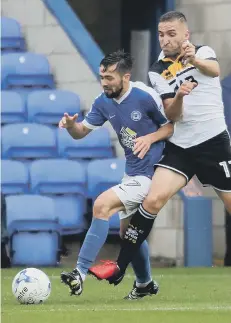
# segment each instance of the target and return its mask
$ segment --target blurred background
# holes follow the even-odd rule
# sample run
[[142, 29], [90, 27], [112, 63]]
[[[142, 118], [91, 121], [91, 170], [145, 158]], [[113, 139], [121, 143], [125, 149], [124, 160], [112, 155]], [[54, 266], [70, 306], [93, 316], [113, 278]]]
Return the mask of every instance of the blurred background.
[[[12, 265], [54, 266], [59, 265], [74, 265], [79, 248], [91, 221], [92, 204], [100, 192], [120, 182], [124, 169], [123, 153], [113, 131], [109, 124], [80, 141], [75, 141], [64, 131], [59, 131], [57, 125], [64, 112], [71, 114], [78, 112], [80, 121], [90, 108], [93, 101], [101, 92], [98, 76], [98, 65], [104, 54], [122, 48], [131, 52], [135, 59], [133, 79], [147, 82], [147, 74], [150, 64], [157, 59], [160, 52], [157, 31], [158, 18], [164, 13], [171, 10], [181, 11], [186, 15], [191, 33], [191, 40], [194, 44], [211, 46], [216, 52], [221, 69], [221, 77], [226, 119], [229, 131], [231, 131], [231, 0], [145, 0], [141, 1], [131, 0], [2, 0], [1, 17], [1, 108], [2, 142], [1, 178], [2, 204], [2, 256], [8, 253]], [[203, 189], [196, 180], [180, 194], [174, 197], [163, 209], [149, 238], [151, 255], [154, 266], [194, 266], [231, 265], [231, 226], [229, 218], [225, 213], [223, 205], [210, 188]], [[99, 257], [115, 259], [119, 248], [119, 219], [116, 213], [110, 221], [110, 231], [108, 240]], [[7, 259], [6, 266], [10, 265]]]

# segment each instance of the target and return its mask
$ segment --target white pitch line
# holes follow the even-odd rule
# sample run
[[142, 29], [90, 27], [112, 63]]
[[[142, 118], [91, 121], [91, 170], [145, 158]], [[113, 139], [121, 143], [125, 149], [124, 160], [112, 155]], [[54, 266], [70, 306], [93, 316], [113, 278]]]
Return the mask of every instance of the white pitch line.
[[[216, 279], [219, 278], [219, 280], [223, 278], [231, 278], [231, 273], [230, 271], [230, 275], [226, 274], [210, 274], [212, 275], [200, 274], [179, 274], [173, 275], [175, 274], [167, 274], [153, 275], [153, 279], [163, 278], [164, 279], [173, 279], [190, 278], [194, 277], [195, 278], [201, 278], [205, 279], [214, 278]], [[130, 274], [126, 274], [124, 278], [130, 279], [134, 279], [135, 277], [134, 275]], [[60, 276], [56, 275], [52, 275], [46, 274], [52, 279], [60, 279]], [[3, 277], [2, 275], [1, 279], [6, 279], [4, 280], [12, 279], [13, 281], [13, 276], [7, 276]], [[96, 279], [96, 278], [89, 275], [88, 277], [87, 275], [87, 279], [91, 278], [92, 279]]]
[[[114, 311], [118, 312], [123, 311], [134, 311], [146, 312], [151, 311], [155, 312], [174, 311], [208, 311], [231, 311], [231, 306], [210, 306], [198, 307], [194, 306], [184, 307], [158, 307], [158, 306], [154, 308], [113, 308], [109, 307], [105, 308], [78, 308], [78, 305], [66, 305], [65, 307], [61, 308], [46, 308], [34, 309], [34, 307], [29, 310], [27, 304], [27, 309], [18, 308], [6, 310], [5, 311], [2, 307], [2, 313], [8, 313], [13, 314], [13, 312], [17, 312], [18, 315], [21, 312], [31, 312], [29, 313], [38, 312], [55, 312], [59, 311], [63, 312], [67, 312], [71, 310], [74, 311], [82, 312], [87, 311], [101, 312]], [[40, 306], [42, 305], [37, 305]]]

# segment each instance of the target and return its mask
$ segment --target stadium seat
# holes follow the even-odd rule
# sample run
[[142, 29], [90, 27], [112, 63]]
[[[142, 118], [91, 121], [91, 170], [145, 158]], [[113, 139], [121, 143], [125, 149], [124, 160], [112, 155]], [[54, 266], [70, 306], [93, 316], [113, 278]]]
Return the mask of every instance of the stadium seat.
[[29, 122], [33, 122], [47, 124], [57, 124], [63, 116], [65, 112], [69, 113], [70, 115], [74, 115], [75, 113], [79, 113], [79, 120], [82, 120], [82, 115], [80, 109], [80, 100], [77, 94], [69, 91], [59, 90], [43, 90], [33, 92], [28, 95], [27, 105], [28, 111], [28, 118]]
[[33, 220], [27, 221], [21, 220], [23, 221], [15, 221], [12, 225], [10, 233], [10, 246], [11, 264], [14, 266], [37, 267], [40, 266], [55, 266], [59, 265], [60, 260], [61, 238], [61, 232], [59, 228], [59, 224], [51, 221], [35, 221]]
[[[88, 168], [88, 194], [94, 201], [97, 197], [99, 195], [113, 186], [121, 182], [121, 180], [124, 174], [125, 164], [125, 159], [118, 159], [113, 159], [97, 160], [89, 163]], [[118, 212], [110, 218], [109, 223], [109, 234], [119, 234], [120, 222]]]
[[10, 160], [2, 160], [1, 163], [1, 188], [3, 193], [6, 194], [19, 194], [28, 193], [29, 191], [29, 172], [27, 166], [22, 163], [22, 162]]
[[8, 53], [18, 51], [24, 51], [25, 49], [25, 41], [21, 31], [21, 27], [19, 23], [14, 19], [6, 17], [1, 17], [1, 52], [4, 53]]
[[25, 123], [15, 124], [5, 125], [2, 129], [2, 157], [5, 159], [13, 158], [17, 159], [36, 158], [52, 158], [57, 156], [56, 147], [56, 142], [55, 131], [51, 128], [45, 125]]
[[125, 160], [123, 159], [111, 158], [113, 159], [97, 160], [91, 161], [88, 165], [88, 172], [87, 176], [88, 186], [88, 194], [93, 200], [100, 194], [111, 187], [120, 183], [124, 174], [125, 166]]
[[58, 129], [58, 142], [59, 156], [67, 158], [77, 158], [75, 159], [82, 158], [88, 159], [99, 158], [109, 158], [113, 157], [113, 153], [112, 146], [108, 130], [105, 128], [101, 128], [91, 132], [91, 133], [84, 138], [80, 140], [74, 140], [68, 133], [65, 129]]
[[84, 167], [79, 163], [75, 161], [68, 160], [62, 159], [53, 159], [51, 160], [37, 160], [31, 163], [30, 171], [31, 185], [31, 189], [32, 193], [37, 194], [79, 194], [86, 195], [86, 173]]
[[8, 231], [10, 239], [10, 249], [12, 265], [47, 266], [56, 266], [59, 260], [60, 244], [60, 238], [61, 232], [55, 212], [54, 202], [51, 198], [37, 195], [23, 195], [21, 196], [10, 196], [6, 197]]
[[[81, 164], [75, 161], [60, 159], [56, 159], [54, 160], [39, 160], [32, 162], [30, 169], [31, 185], [31, 192], [37, 194], [48, 194], [53, 197], [55, 204], [55, 212], [59, 219], [59, 222], [62, 228], [62, 235], [81, 233], [86, 229], [86, 222], [84, 216], [86, 208], [86, 170]], [[65, 194], [64, 196], [60, 196], [60, 194]]]
[[88, 224], [85, 217], [86, 205], [86, 198], [82, 195], [76, 195], [72, 194], [74, 195], [52, 196], [55, 203], [55, 214], [57, 215], [62, 231], [62, 235], [66, 235], [77, 234], [81, 233], [87, 230]]
[[54, 203], [52, 198], [44, 196], [36, 195], [30, 195], [26, 194], [24, 195], [11, 195], [6, 197], [7, 213], [7, 227], [9, 228], [13, 221], [22, 220], [26, 221], [27, 220], [51, 221], [58, 222], [57, 216], [54, 211]]
[[32, 53], [26, 52], [24, 53], [16, 53], [6, 54], [2, 55], [2, 81], [1, 85], [3, 90], [10, 89], [29, 89], [50, 88], [54, 88], [54, 80], [52, 75], [50, 72], [50, 66], [47, 58], [43, 55], [36, 54]]
[[9, 91], [2, 91], [1, 94], [1, 124], [14, 123], [18, 123], [27, 121], [26, 111], [25, 107], [25, 103], [23, 97], [19, 94], [17, 92]]

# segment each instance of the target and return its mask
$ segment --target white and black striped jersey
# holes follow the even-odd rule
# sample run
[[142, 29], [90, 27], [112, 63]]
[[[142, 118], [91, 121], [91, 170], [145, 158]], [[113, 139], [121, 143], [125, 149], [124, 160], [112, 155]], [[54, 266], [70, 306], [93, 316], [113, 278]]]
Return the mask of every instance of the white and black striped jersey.
[[[185, 96], [183, 101], [184, 105], [183, 116], [175, 125], [174, 135], [169, 140], [173, 143], [181, 147], [186, 148], [199, 144], [217, 135], [226, 129], [223, 104], [222, 99], [222, 92], [219, 77], [210, 77], [203, 74], [191, 64], [183, 65], [180, 58], [174, 61], [169, 58], [165, 58], [162, 52], [158, 61], [153, 64], [149, 72], [149, 78], [152, 85], [157, 92], [164, 98], [165, 93], [170, 92], [167, 89], [166, 81], [175, 92], [184, 81], [188, 80], [196, 82], [199, 85], [187, 96]], [[208, 46], [196, 46], [196, 57], [203, 59], [216, 60], [216, 55], [213, 49]]]

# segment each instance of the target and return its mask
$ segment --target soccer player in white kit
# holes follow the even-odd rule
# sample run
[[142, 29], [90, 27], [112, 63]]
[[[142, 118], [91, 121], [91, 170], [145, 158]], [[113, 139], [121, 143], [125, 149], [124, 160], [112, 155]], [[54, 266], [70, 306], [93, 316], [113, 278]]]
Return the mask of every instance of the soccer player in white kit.
[[96, 266], [89, 270], [100, 279], [107, 279], [109, 283], [118, 284], [122, 279], [128, 265], [142, 242], [146, 239], [150, 232], [157, 214], [170, 198], [186, 185], [195, 174], [204, 186], [208, 185], [212, 186], [226, 207], [227, 211], [231, 214], [231, 151], [230, 140], [225, 122], [219, 77], [219, 67], [214, 50], [208, 46], [195, 46], [189, 42], [189, 33], [186, 18], [181, 12], [167, 12], [160, 18], [159, 27], [159, 39], [162, 52], [157, 62], [152, 65], [149, 74], [151, 84], [163, 97], [168, 85], [176, 90], [186, 80], [196, 83], [197, 87], [187, 96], [183, 98], [183, 108], [166, 111], [167, 118], [175, 122], [174, 134], [166, 145], [162, 159], [156, 164], [156, 168], [149, 193], [133, 217], [125, 234], [120, 253], [116, 263], [112, 264]]

